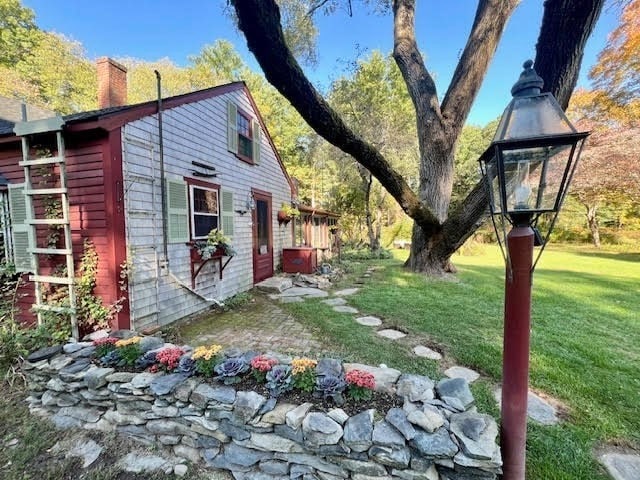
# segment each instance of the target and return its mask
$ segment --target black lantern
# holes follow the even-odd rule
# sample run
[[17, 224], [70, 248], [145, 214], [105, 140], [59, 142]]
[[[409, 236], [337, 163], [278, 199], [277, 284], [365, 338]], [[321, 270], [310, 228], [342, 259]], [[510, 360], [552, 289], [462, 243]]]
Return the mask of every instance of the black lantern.
[[[544, 245], [548, 239], [576, 168], [582, 147], [589, 132], [577, 132], [551, 93], [541, 93], [543, 82], [532, 67], [534, 63], [529, 59], [523, 64], [524, 70], [511, 90], [513, 97], [503, 114], [492, 143], [478, 160], [490, 194], [490, 209], [501, 247], [504, 253], [503, 243], [506, 236], [506, 220], [514, 226], [532, 226], [536, 234], [536, 245]], [[538, 225], [543, 215], [550, 217], [545, 223], [546, 235], [540, 235]]]

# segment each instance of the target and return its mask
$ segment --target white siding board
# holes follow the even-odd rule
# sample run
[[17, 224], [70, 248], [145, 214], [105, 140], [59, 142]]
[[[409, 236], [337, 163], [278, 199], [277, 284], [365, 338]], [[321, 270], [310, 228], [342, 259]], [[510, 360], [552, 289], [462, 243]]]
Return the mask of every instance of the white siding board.
[[[129, 259], [136, 270], [136, 263], [145, 264], [139, 270], [139, 280], [130, 285], [130, 297], [132, 305], [132, 322], [137, 329], [152, 322], [162, 325], [206, 308], [211, 304], [183, 287], [179, 283], [191, 287], [189, 248], [183, 244], [169, 244], [169, 274], [157, 275], [162, 254], [162, 233], [157, 124], [156, 116], [150, 116], [127, 124], [124, 128], [123, 141], [126, 182], [128, 188], [126, 221], [128, 225], [135, 224], [135, 229], [129, 229]], [[163, 112], [164, 157], [166, 178], [180, 179], [193, 176], [192, 160], [214, 166], [219, 176], [209, 180], [234, 193], [234, 210], [243, 209], [252, 187], [272, 193], [272, 227], [274, 247], [274, 268], [278, 268], [282, 247], [291, 245], [291, 228], [278, 226], [277, 213], [282, 203], [289, 203], [291, 199], [290, 188], [264, 131], [261, 136], [261, 163], [257, 166], [246, 164], [227, 151], [226, 129], [226, 106], [229, 99], [242, 110], [256, 116], [244, 91], [236, 91], [218, 97], [188, 104]], [[221, 300], [251, 288], [253, 284], [251, 212], [244, 215], [234, 214], [235, 233], [233, 241], [237, 254], [226, 267], [220, 280], [216, 262], [211, 262], [203, 268], [196, 282], [196, 291], [204, 297]], [[135, 251], [156, 246], [159, 260], [147, 255], [141, 256]], [[149, 309], [155, 307], [157, 298], [159, 315], [151, 315]], [[155, 178], [153, 184], [143, 180], [150, 176]]]

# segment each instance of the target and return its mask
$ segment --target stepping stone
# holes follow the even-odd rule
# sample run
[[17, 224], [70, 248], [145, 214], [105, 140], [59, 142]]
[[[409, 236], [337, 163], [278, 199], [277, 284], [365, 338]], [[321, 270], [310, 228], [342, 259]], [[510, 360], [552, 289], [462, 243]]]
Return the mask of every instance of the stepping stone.
[[352, 295], [358, 292], [360, 290], [357, 288], [349, 288], [341, 290], [334, 292], [335, 297], [336, 296], [347, 296]]
[[340, 305], [338, 306], [334, 306], [333, 309], [334, 311], [342, 313], [350, 313], [355, 314], [359, 312], [356, 308], [346, 305]]
[[256, 284], [256, 288], [261, 291], [271, 293], [281, 293], [286, 290], [293, 286], [291, 278], [287, 277], [271, 277], [267, 279]]
[[371, 277], [371, 273], [365, 273], [361, 276], [364, 278], [368, 278]]
[[376, 332], [379, 336], [393, 340], [396, 340], [402, 338], [406, 336], [406, 334], [400, 331], [393, 329], [384, 329]]
[[280, 297], [279, 300], [282, 303], [297, 303], [304, 302], [304, 298], [297, 296], [293, 296], [289, 297]]
[[[548, 426], [557, 424], [560, 420], [557, 415], [557, 409], [552, 405], [534, 393], [530, 391], [528, 392], [527, 407], [527, 414], [529, 418], [543, 425], [547, 425]], [[494, 391], [494, 397], [500, 407], [501, 405], [501, 399], [502, 391], [500, 387]]]
[[382, 320], [376, 317], [372, 316], [366, 316], [362, 317], [356, 318], [356, 322], [362, 325], [367, 326], [374, 327], [379, 326], [382, 324]]
[[442, 360], [442, 355], [438, 352], [427, 347], [422, 345], [419, 345], [413, 348], [413, 353], [417, 356], [433, 360]]
[[468, 383], [472, 383], [480, 377], [479, 373], [471, 369], [464, 367], [458, 366], [454, 366], [444, 371], [445, 375], [450, 378], [464, 378]]
[[616, 480], [635, 480], [640, 479], [640, 455], [616, 453], [607, 453], [600, 456], [598, 459], [605, 467], [610, 475]]
[[282, 292], [278, 297], [290, 297], [294, 296], [307, 297], [328, 297], [328, 293], [325, 291], [320, 289], [307, 287], [292, 287]]
[[343, 298], [329, 298], [331, 299], [323, 300], [322, 303], [332, 306], [335, 306], [346, 305], [347, 301]]

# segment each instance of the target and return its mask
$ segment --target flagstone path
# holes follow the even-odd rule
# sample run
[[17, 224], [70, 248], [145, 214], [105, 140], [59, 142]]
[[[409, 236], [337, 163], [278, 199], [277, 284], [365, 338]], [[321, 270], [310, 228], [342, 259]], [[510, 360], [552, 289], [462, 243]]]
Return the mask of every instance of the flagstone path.
[[615, 452], [610, 452], [599, 455], [598, 459], [605, 467], [614, 480], [636, 480], [640, 479], [640, 455], [636, 454]]

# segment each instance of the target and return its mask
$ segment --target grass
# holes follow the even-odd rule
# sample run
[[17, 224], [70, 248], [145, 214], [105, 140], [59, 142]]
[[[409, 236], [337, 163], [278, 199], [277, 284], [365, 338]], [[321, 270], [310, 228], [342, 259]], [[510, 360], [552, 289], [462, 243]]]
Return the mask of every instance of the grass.
[[[528, 479], [608, 479], [593, 457], [593, 450], [606, 444], [620, 445], [640, 449], [640, 351], [640, 319], [638, 315], [638, 300], [640, 296], [640, 254], [569, 247], [555, 247], [546, 250], [535, 272], [533, 291], [530, 382], [533, 389], [550, 395], [566, 406], [566, 420], [558, 426], [543, 427], [530, 422], [528, 429]], [[440, 376], [437, 362], [415, 358], [410, 349], [418, 340], [437, 347], [459, 363], [482, 372], [486, 378], [473, 386], [479, 409], [499, 415], [491, 391], [501, 378], [504, 278], [504, 263], [498, 250], [488, 247], [474, 256], [454, 256], [454, 262], [460, 271], [454, 280], [429, 279], [403, 270], [400, 258], [370, 262], [380, 268], [348, 302], [363, 313], [376, 315], [383, 319], [385, 326], [396, 326], [410, 334], [404, 342], [391, 342], [378, 338], [370, 328], [357, 325], [351, 316], [337, 313], [318, 301], [285, 305], [289, 310], [331, 342], [339, 356], [375, 364], [384, 363], [402, 370]], [[367, 265], [350, 264], [351, 272], [344, 281], [345, 286], [361, 275]]]

